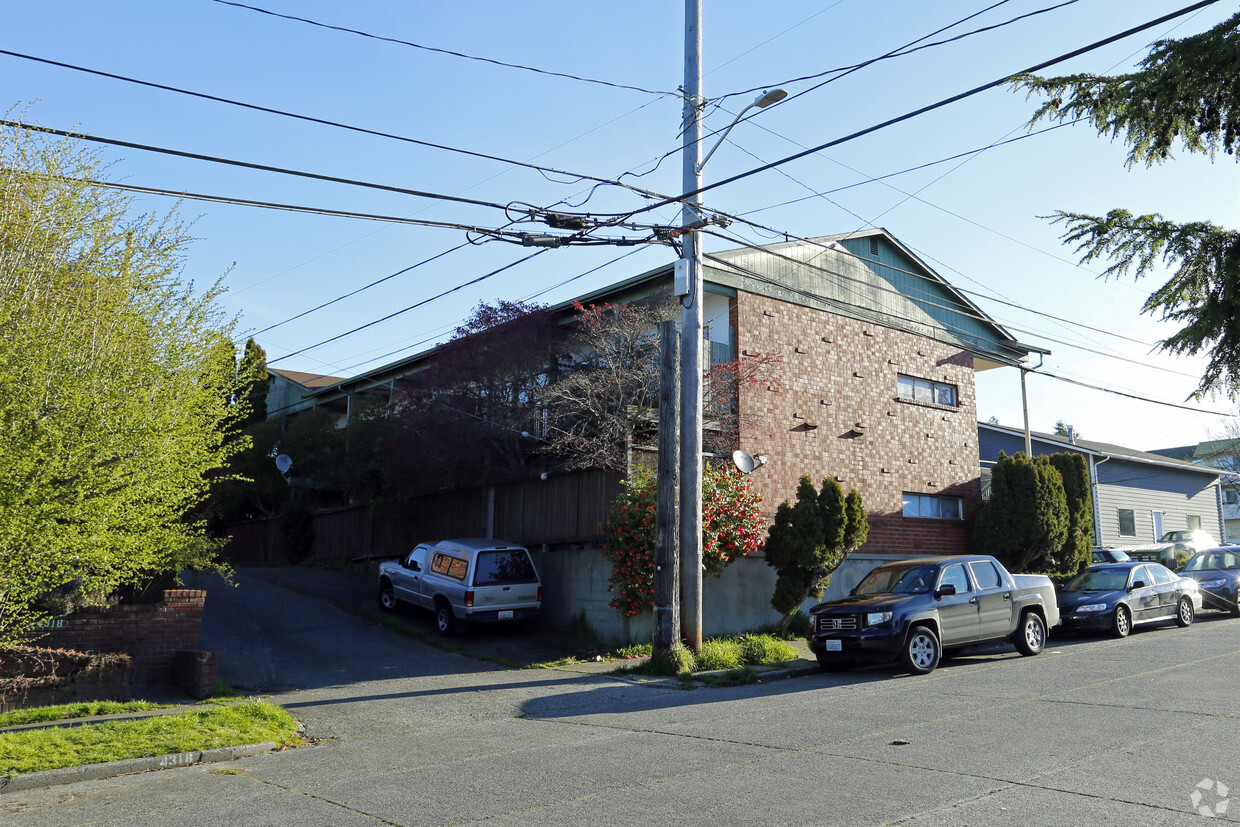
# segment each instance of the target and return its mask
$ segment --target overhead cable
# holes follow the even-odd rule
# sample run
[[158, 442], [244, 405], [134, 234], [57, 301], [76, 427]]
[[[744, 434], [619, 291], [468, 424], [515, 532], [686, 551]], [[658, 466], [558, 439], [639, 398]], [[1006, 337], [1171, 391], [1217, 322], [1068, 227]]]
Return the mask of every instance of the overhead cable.
[[672, 204], [683, 203], [694, 196], [722, 187], [835, 146], [840, 145], [960, 101], [1010, 82], [1012, 78], [1022, 74], [1029, 74], [1089, 52], [1189, 13], [1214, 4], [1220, 0], [1200, 0], [1192, 5], [1051, 59], [1042, 62], [941, 100], [833, 140], [685, 193], [674, 198], [650, 204], [632, 212], [617, 215], [626, 220], [638, 214]]
[[421, 50], [484, 63], [582, 82], [656, 95], [679, 98], [683, 97], [677, 92], [650, 89], [532, 67], [425, 45], [397, 38], [375, 34], [352, 28], [325, 23], [298, 16], [280, 13], [255, 6], [229, 0], [213, 0], [215, 2], [260, 13], [274, 17], [390, 43], [406, 46]]

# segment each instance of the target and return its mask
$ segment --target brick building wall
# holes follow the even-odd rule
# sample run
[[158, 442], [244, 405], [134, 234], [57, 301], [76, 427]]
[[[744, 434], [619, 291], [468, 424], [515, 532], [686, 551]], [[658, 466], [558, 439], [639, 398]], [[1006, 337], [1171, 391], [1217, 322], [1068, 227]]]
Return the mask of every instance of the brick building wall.
[[118, 606], [113, 609], [83, 610], [58, 621], [59, 625], [38, 641], [40, 647], [71, 649], [86, 652], [125, 652], [132, 658], [131, 682], [142, 685], [178, 684], [178, 652], [198, 649], [201, 623], [206, 594], [204, 590], [172, 589], [165, 591], [161, 603]]
[[[808, 307], [742, 292], [735, 299], [739, 354], [776, 353], [782, 357], [781, 383], [742, 388], [741, 448], [749, 453], [768, 456], [768, 464], [751, 475], [771, 516], [780, 502], [794, 500], [798, 479], [807, 473], [816, 484], [832, 475], [846, 492], [855, 487], [862, 495], [871, 523], [869, 539], [861, 551], [897, 554], [967, 552], [969, 521], [903, 517], [904, 492], [961, 497], [966, 518], [980, 499], [973, 359], [971, 352], [910, 333]], [[954, 385], [958, 391], [956, 407], [912, 403], [898, 397], [898, 374]]]

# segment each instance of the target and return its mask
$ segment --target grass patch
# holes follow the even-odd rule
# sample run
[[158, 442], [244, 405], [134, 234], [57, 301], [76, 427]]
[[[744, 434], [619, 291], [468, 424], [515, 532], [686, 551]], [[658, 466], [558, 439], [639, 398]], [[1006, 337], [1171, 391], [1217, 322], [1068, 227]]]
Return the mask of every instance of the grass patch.
[[77, 718], [116, 714], [162, 708], [166, 706], [145, 701], [118, 702], [108, 701], [97, 701], [48, 706], [17, 710], [0, 714], [0, 727], [8, 727], [26, 724], [52, 722]]
[[238, 704], [128, 721], [0, 734], [0, 773], [20, 774], [131, 758], [146, 757], [271, 741], [283, 746], [299, 743], [297, 722], [282, 708], [267, 701], [253, 699]]
[[[628, 675], [637, 674], [671, 676], [688, 676], [693, 673], [726, 670], [737, 673], [723, 679], [731, 682], [716, 685], [736, 685], [754, 682], [757, 678], [752, 666], [777, 665], [798, 657], [798, 649], [786, 640], [765, 633], [712, 638], [704, 641], [701, 653], [695, 655], [678, 644], [667, 657], [653, 657], [647, 662], [624, 666], [614, 670], [613, 674]], [[652, 644], [636, 644], [614, 650], [608, 657], [615, 659], [628, 659], [651, 655]]]

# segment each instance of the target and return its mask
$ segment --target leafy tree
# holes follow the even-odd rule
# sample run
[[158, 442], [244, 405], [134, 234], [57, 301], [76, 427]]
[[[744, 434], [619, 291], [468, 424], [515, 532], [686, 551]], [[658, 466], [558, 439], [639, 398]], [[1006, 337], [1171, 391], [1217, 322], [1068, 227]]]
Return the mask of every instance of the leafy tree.
[[775, 353], [742, 354], [737, 360], [715, 364], [707, 373], [704, 382], [704, 429], [703, 440], [704, 450], [715, 453], [731, 452], [740, 446], [740, 434], [749, 426], [758, 422], [762, 415], [755, 406], [743, 406], [739, 403], [742, 392], [746, 387], [779, 385], [781, 381], [782, 355]]
[[796, 503], [791, 505], [786, 501], [779, 506], [769, 533], [765, 549], [767, 563], [777, 571], [777, 581], [771, 605], [785, 616], [779, 625], [786, 628], [806, 598], [819, 598], [830, 581], [830, 576], [854, 549], [863, 544], [868, 534], [868, 522], [860, 495], [853, 489], [846, 498], [836, 480], [828, 478], [822, 481], [820, 490], [816, 492], [809, 476], [802, 476], [796, 490]]
[[267, 393], [269, 382], [265, 350], [251, 338], [246, 343], [237, 370], [237, 389], [234, 402], [243, 406], [243, 427], [264, 421], [267, 416]]
[[974, 525], [973, 546], [976, 553], [994, 555], [1012, 572], [1026, 572], [1045, 563], [1046, 559], [1062, 550], [1068, 535], [1069, 516], [1062, 478], [1045, 456], [1031, 460], [1022, 453], [1010, 457], [1002, 452], [992, 471], [991, 498], [979, 511]]
[[662, 322], [675, 316], [675, 306], [670, 299], [663, 297], [641, 302], [585, 306], [575, 303], [578, 318], [574, 334], [567, 346], [571, 358], [562, 375], [547, 388], [545, 397], [549, 418], [547, 437], [555, 451], [565, 456], [570, 467], [593, 467], [624, 471], [627, 477], [632, 474], [632, 453], [635, 440], [656, 432], [659, 382], [658, 353], [658, 331]]
[[[1193, 153], [1236, 155], [1240, 132], [1240, 22], [1239, 13], [1205, 32], [1181, 39], [1157, 41], [1136, 72], [1112, 76], [1085, 74], [1049, 78], [1029, 75], [1016, 78], [1015, 86], [1047, 97], [1030, 121], [1085, 119], [1102, 135], [1122, 138], [1129, 148], [1127, 166], [1167, 162], [1176, 144]], [[1144, 276], [1165, 265], [1174, 271], [1171, 277], [1148, 297], [1142, 310], [1183, 326], [1159, 345], [1172, 355], [1208, 353], [1208, 364], [1194, 396], [1222, 390], [1232, 396], [1240, 391], [1240, 233], [1206, 221], [1176, 223], [1156, 214], [1136, 216], [1124, 209], [1112, 209], [1105, 217], [1058, 210], [1052, 220], [1065, 226], [1064, 243], [1076, 244], [1083, 264], [1106, 258], [1113, 262], [1104, 272], [1105, 277]]]
[[1054, 573], [1073, 574], [1090, 563], [1093, 544], [1093, 504], [1091, 494], [1088, 466], [1083, 456], [1077, 453], [1065, 452], [1050, 455], [1046, 458], [1059, 474], [1063, 485], [1068, 519], [1066, 538], [1062, 547], [1048, 556], [1048, 571]]
[[389, 485], [410, 494], [501, 482], [529, 475], [543, 429], [543, 413], [537, 404], [546, 385], [562, 335], [554, 318], [543, 307], [501, 300], [493, 305], [481, 304], [423, 368], [400, 382], [400, 398], [388, 415], [391, 430], [381, 441], [392, 450], [383, 470]]
[[1056, 421], [1054, 429], [1054, 435], [1071, 439], [1077, 439], [1081, 436], [1078, 430], [1074, 428], [1071, 424], [1062, 419]]
[[190, 236], [174, 216], [134, 216], [129, 198], [92, 182], [106, 175], [96, 157], [74, 144], [12, 129], [0, 136], [0, 640], [15, 642], [30, 638], [45, 615], [39, 603], [58, 593], [79, 601], [102, 600], [120, 587], [141, 585], [167, 572], [213, 564], [218, 544], [205, 536], [202, 520], [186, 516], [205, 496], [209, 478], [242, 444], [225, 438], [233, 376], [214, 359], [231, 328], [218, 307], [219, 284], [198, 291], [180, 275]]

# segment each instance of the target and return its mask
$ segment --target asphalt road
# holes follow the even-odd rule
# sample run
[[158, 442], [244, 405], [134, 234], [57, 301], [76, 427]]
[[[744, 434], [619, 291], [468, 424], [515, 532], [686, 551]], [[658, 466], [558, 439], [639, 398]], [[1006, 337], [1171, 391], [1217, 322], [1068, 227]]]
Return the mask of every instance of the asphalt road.
[[249, 582], [217, 599], [206, 634], [230, 668], [249, 669], [255, 683], [265, 681], [319, 743], [289, 752], [0, 796], [0, 820], [6, 825], [228, 825], [612, 824], [909, 824], [1166, 825], [1211, 823], [1197, 809], [1240, 822], [1239, 788], [1237, 674], [1240, 664], [1240, 620], [1205, 612], [1192, 627], [1142, 629], [1126, 640], [1055, 638], [1041, 657], [1023, 658], [1008, 650], [951, 661], [929, 676], [913, 678], [884, 667], [787, 679], [749, 687], [687, 690], [546, 669], [507, 669], [436, 649], [383, 628], [350, 611], [277, 586]]

